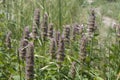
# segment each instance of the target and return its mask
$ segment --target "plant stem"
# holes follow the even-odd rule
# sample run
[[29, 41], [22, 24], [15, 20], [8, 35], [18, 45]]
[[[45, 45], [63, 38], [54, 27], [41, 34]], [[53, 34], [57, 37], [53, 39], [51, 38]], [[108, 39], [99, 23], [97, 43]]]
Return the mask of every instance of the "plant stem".
[[58, 2], [59, 8], [59, 26], [61, 32], [62, 29], [62, 15], [61, 4], [61, 0], [59, 0], [59, 4]]
[[18, 51], [16, 51], [17, 53], [17, 57], [19, 65], [19, 70], [20, 80], [22, 80], [21, 75], [21, 70], [20, 63], [21, 65], [20, 57]]

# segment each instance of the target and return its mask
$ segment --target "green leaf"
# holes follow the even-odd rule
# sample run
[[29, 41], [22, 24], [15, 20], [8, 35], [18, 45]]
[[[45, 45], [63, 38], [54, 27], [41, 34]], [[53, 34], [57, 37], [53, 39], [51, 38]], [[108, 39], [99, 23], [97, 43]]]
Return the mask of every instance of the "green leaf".
[[98, 76], [93, 79], [95, 80], [104, 80], [104, 79]]
[[14, 77], [13, 75], [13, 80], [20, 80], [20, 76], [19, 75], [15, 75]]

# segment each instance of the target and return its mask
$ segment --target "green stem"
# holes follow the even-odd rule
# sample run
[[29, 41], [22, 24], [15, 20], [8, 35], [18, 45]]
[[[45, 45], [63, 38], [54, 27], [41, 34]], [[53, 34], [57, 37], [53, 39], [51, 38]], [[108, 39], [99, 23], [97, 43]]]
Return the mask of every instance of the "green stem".
[[[110, 48], [109, 50], [109, 57], [110, 55]], [[109, 66], [110, 64], [110, 57], [109, 59]], [[109, 70], [111, 76], [111, 72], [109, 67]], [[111, 43], [109, 40], [109, 45], [110, 47], [110, 43]], [[109, 77], [110, 80], [112, 79]]]
[[59, 8], [59, 22], [60, 32], [62, 29], [62, 18], [61, 5], [61, 0], [59, 0], [59, 4], [58, 2]]
[[21, 65], [20, 57], [18, 51], [17, 52], [17, 57], [19, 65], [19, 70], [20, 80], [22, 80], [21, 73], [21, 69], [20, 65]]
[[45, 0], [42, 0], [43, 10], [43, 15], [44, 17], [45, 7]]

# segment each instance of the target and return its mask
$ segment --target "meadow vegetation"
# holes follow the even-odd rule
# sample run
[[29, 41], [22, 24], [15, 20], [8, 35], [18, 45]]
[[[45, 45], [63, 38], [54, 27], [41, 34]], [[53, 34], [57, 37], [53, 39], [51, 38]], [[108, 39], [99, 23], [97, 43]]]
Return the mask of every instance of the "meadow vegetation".
[[[120, 63], [119, 65], [120, 58], [120, 23], [119, 25], [120, 19], [120, 0], [91, 0], [94, 2], [89, 3], [88, 0], [1, 0], [0, 3], [0, 80], [120, 80]], [[110, 22], [106, 21], [106, 23], [103, 23], [104, 17], [107, 17], [115, 21], [114, 25]], [[106, 24], [111, 24], [107, 27]]]

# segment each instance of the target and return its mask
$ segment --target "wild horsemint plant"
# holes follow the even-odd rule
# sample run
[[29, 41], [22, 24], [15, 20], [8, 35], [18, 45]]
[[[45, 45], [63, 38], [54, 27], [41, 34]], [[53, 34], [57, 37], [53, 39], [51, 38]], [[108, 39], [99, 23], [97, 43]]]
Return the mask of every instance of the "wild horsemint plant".
[[53, 27], [53, 23], [50, 23], [48, 27], [48, 36], [49, 38], [53, 38], [54, 28]]
[[12, 32], [11, 31], [7, 33], [5, 41], [6, 47], [10, 49], [11, 47], [11, 36]]
[[61, 36], [59, 42], [57, 53], [57, 57], [56, 55], [59, 67], [61, 67], [62, 62], [64, 61], [65, 53], [64, 38], [64, 36]]
[[38, 35], [37, 28], [34, 24], [32, 27], [32, 32], [30, 33], [30, 37], [34, 39], [35, 40], [36, 39]]
[[74, 79], [76, 75], [76, 65], [77, 63], [76, 62], [72, 62], [72, 63], [69, 74], [70, 74], [71, 78]]
[[73, 29], [72, 34], [73, 40], [76, 40], [77, 35], [79, 35], [80, 36], [83, 32], [83, 25], [80, 25], [76, 23], [76, 24], [73, 25]]
[[25, 27], [23, 32], [23, 36], [20, 42], [20, 44], [19, 53], [22, 59], [25, 59], [26, 55], [26, 48], [28, 44], [29, 34], [29, 30], [28, 26], [26, 27]]
[[88, 43], [88, 39], [87, 39], [86, 35], [82, 35], [82, 37], [80, 41], [80, 60], [83, 61], [84, 61], [87, 55], [87, 51], [86, 48]]
[[39, 9], [35, 9], [34, 14], [34, 19], [33, 23], [35, 26], [36, 24], [39, 29], [40, 24], [40, 10]]
[[[94, 58], [94, 53], [95, 51], [93, 49], [94, 45], [94, 41], [98, 41], [94, 39], [98, 36], [95, 36], [96, 28], [97, 30], [96, 21], [95, 10], [93, 8], [91, 9], [90, 10], [88, 22], [88, 32], [86, 33], [88, 33], [87, 37], [87, 41], [89, 48], [88, 54], [89, 53], [88, 55], [90, 59]], [[88, 61], [91, 63], [93, 61]], [[97, 45], [97, 44], [96, 43], [96, 45]], [[83, 56], [84, 56], [84, 55], [83, 54]], [[88, 63], [88, 65], [89, 65], [89, 64]]]
[[69, 45], [70, 39], [70, 25], [66, 25], [64, 28], [64, 33], [63, 33], [65, 37], [65, 43], [66, 41]]
[[45, 13], [43, 18], [42, 27], [41, 25], [42, 31], [42, 36], [43, 40], [46, 40], [48, 31], [48, 17], [47, 13]]
[[23, 33], [23, 37], [21, 38], [25, 39], [29, 39], [29, 32], [30, 34], [29, 30], [29, 26], [26, 26], [24, 29]]
[[91, 37], [96, 29], [95, 20], [95, 13], [94, 9], [91, 9], [90, 11], [90, 15], [88, 25], [88, 33], [90, 37]]
[[33, 80], [34, 78], [34, 47], [33, 42], [29, 42], [28, 45], [26, 55], [26, 64], [25, 71], [26, 73], [25, 72], [26, 78], [26, 80]]
[[51, 59], [55, 59], [56, 57], [56, 43], [55, 38], [51, 38], [50, 41], [50, 48], [49, 52], [51, 57]]
[[57, 46], [59, 46], [59, 42], [60, 38], [61, 35], [59, 31], [56, 31], [54, 35], [56, 42]]
[[37, 38], [38, 34], [38, 29], [40, 29], [40, 11], [37, 7], [37, 9], [35, 9], [34, 14], [34, 18], [33, 22], [32, 31], [30, 34], [30, 37], [34, 39], [35, 40]]
[[28, 44], [28, 40], [26, 39], [22, 39], [20, 42], [20, 46], [19, 51], [20, 57], [23, 59], [25, 59], [26, 55], [26, 48]]

